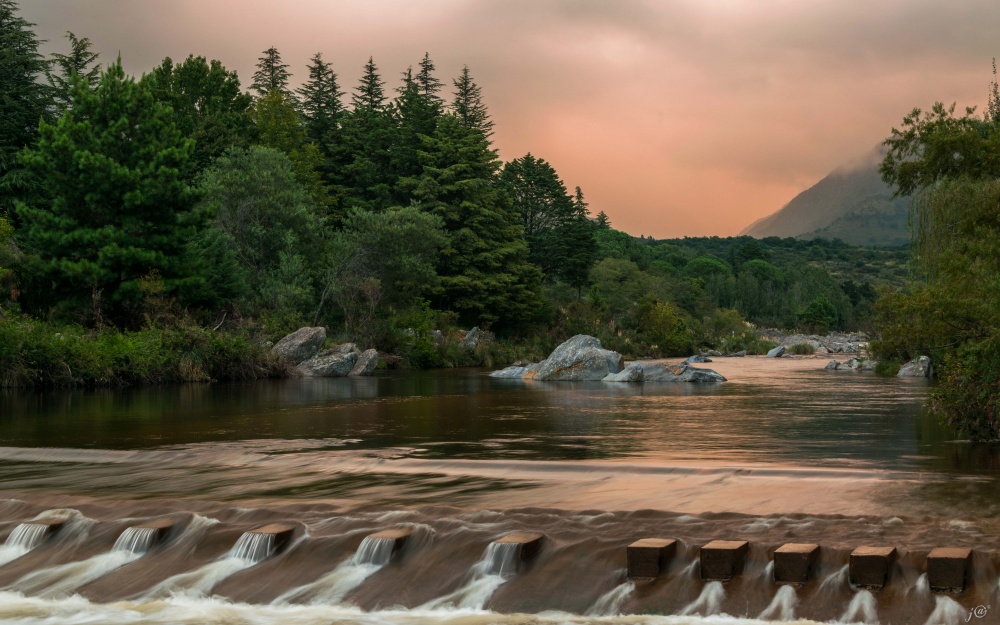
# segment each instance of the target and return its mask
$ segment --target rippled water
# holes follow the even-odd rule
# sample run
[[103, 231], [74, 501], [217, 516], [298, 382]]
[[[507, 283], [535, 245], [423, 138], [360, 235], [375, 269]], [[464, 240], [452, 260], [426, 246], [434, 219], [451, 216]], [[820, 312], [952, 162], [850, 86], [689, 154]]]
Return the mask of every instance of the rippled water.
[[[71, 514], [68, 528], [0, 568], [0, 619], [4, 622], [251, 623], [503, 623], [591, 622], [736, 623], [759, 617], [827, 621], [876, 613], [883, 623], [946, 619], [995, 601], [1000, 540], [1000, 447], [953, 440], [922, 408], [928, 382], [822, 370], [825, 359], [722, 359], [710, 365], [731, 379], [723, 385], [548, 383], [494, 380], [481, 371], [392, 372], [366, 379], [304, 379], [249, 384], [199, 385], [132, 390], [0, 394], [0, 539], [38, 515]], [[944, 545], [976, 548], [975, 581], [963, 596], [913, 601], [927, 551]], [[890, 586], [869, 598], [848, 586], [844, 566], [852, 548], [862, 544], [896, 544], [901, 562]], [[697, 546], [722, 537], [752, 541], [752, 558], [743, 576], [723, 585], [703, 584], [697, 576]], [[825, 548], [816, 580], [794, 592], [773, 585], [768, 553], [783, 542], [817, 542]], [[513, 578], [483, 574], [481, 560], [489, 543], [512, 531], [539, 531], [547, 537], [538, 558]], [[624, 579], [624, 545], [641, 537], [676, 537], [683, 545], [664, 578], [631, 584]], [[228, 554], [243, 533], [276, 521], [298, 527], [290, 547], [260, 562], [230, 566]], [[172, 518], [177, 531], [140, 558], [110, 558], [116, 537], [137, 521]], [[357, 563], [355, 553], [368, 534], [397, 526], [414, 530], [401, 558], [379, 565]]]

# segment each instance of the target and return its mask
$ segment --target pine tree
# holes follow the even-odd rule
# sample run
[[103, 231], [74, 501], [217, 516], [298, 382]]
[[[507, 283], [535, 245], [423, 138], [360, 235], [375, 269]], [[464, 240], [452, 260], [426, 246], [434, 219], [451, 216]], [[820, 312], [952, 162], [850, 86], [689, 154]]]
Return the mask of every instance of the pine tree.
[[426, 96], [419, 77], [415, 78], [409, 68], [403, 75], [403, 82], [397, 90], [399, 94], [393, 104], [395, 138], [391, 150], [390, 166], [398, 183], [394, 184], [393, 203], [404, 206], [411, 202], [412, 180], [419, 176], [422, 169], [420, 153], [425, 147], [425, 139], [433, 135], [442, 112], [441, 100], [435, 96]]
[[251, 88], [256, 94], [258, 98], [263, 98], [273, 90], [295, 99], [289, 88], [289, 81], [291, 76], [288, 70], [288, 65], [283, 63], [279, 52], [276, 48], [272, 47], [263, 52], [263, 56], [258, 59], [257, 69], [253, 77]]
[[457, 116], [464, 127], [475, 129], [482, 133], [485, 137], [490, 138], [493, 133], [493, 123], [490, 118], [486, 105], [483, 101], [481, 89], [472, 78], [468, 66], [464, 66], [460, 76], [452, 81], [455, 88], [454, 96], [451, 106], [451, 112]]
[[441, 218], [448, 238], [437, 268], [442, 284], [441, 304], [443, 308], [458, 312], [463, 322], [509, 329], [536, 321], [543, 305], [540, 271], [526, 259], [527, 249], [518, 220], [506, 196], [495, 182], [500, 164], [495, 153], [481, 133], [465, 128], [455, 115], [444, 115], [439, 121], [434, 136], [425, 138], [426, 149], [421, 152], [423, 170], [414, 185], [414, 195], [422, 208]]
[[343, 201], [344, 207], [358, 207], [377, 211], [392, 206], [392, 189], [396, 181], [390, 162], [390, 151], [395, 141], [395, 130], [390, 110], [386, 103], [384, 84], [371, 57], [365, 66], [363, 76], [352, 97], [352, 110], [344, 116], [342, 126], [343, 148], [337, 159], [337, 169], [342, 172], [343, 187], [346, 195]]
[[595, 224], [598, 229], [605, 230], [611, 230], [611, 224], [609, 219], [603, 210], [598, 213], [595, 219]]
[[438, 94], [443, 86], [442, 82], [434, 76], [435, 66], [429, 56], [427, 52], [419, 64], [420, 69], [415, 78], [419, 91], [420, 95], [430, 103], [435, 104], [440, 107], [443, 106], [443, 101]]
[[371, 57], [364, 67], [364, 73], [352, 97], [352, 107], [356, 110], [361, 108], [373, 111], [382, 111], [385, 106], [386, 99], [383, 82], [378, 72], [378, 68]]
[[144, 296], [143, 284], [151, 279], [160, 281], [168, 294], [183, 296], [188, 279], [183, 253], [198, 224], [198, 214], [192, 210], [196, 197], [189, 185], [193, 141], [184, 137], [174, 123], [172, 109], [155, 101], [150, 85], [126, 76], [120, 60], [106, 68], [94, 90], [77, 80], [69, 110], [55, 124], [41, 123], [38, 146], [23, 153], [20, 160], [39, 185], [30, 203], [17, 203], [16, 212], [24, 225], [18, 233], [19, 242], [31, 258], [26, 273], [34, 279], [34, 289], [25, 297], [39, 308], [56, 300], [63, 314], [76, 316], [90, 309], [99, 318], [109, 314], [111, 319], [131, 326], [141, 321], [137, 312]]
[[37, 137], [39, 121], [47, 117], [50, 100], [50, 89], [39, 80], [44, 74], [46, 63], [38, 51], [40, 43], [31, 28], [35, 25], [18, 16], [18, 4], [12, 0], [0, 0], [0, 216], [8, 213], [13, 206], [13, 198], [23, 193], [27, 181], [17, 162], [17, 154], [24, 148], [33, 144]]
[[[72, 83], [74, 77], [78, 77], [91, 87], [95, 84], [100, 75], [100, 66], [97, 62], [99, 54], [91, 51], [91, 42], [89, 38], [78, 38], [74, 33], [67, 31], [66, 36], [70, 43], [70, 54], [53, 53], [51, 66], [46, 70], [47, 79], [53, 90], [53, 97], [55, 101], [56, 113], [60, 114], [68, 108], [72, 95]], [[53, 67], [58, 68], [58, 73], [52, 71]]]
[[228, 70], [217, 60], [208, 61], [203, 57], [196, 57], [192, 55], [177, 65], [168, 57], [145, 78], [158, 101], [171, 107], [179, 130], [186, 136], [195, 140], [194, 169], [200, 172], [229, 149], [235, 147], [247, 147], [257, 141], [257, 131], [250, 113], [254, 97], [243, 92], [237, 74]]
[[596, 243], [593, 238], [593, 229], [587, 218], [587, 205], [578, 187], [576, 198], [569, 196], [563, 183], [552, 166], [542, 159], [538, 159], [529, 153], [506, 164], [500, 177], [501, 183], [521, 221], [529, 248], [529, 259], [541, 268], [546, 278], [559, 277], [576, 286], [582, 284], [590, 267], [596, 259]]
[[335, 139], [344, 107], [340, 98], [344, 95], [339, 88], [337, 76], [330, 63], [324, 62], [320, 53], [315, 53], [308, 68], [309, 79], [299, 90], [300, 109], [305, 119], [306, 136], [324, 152], [326, 144]]

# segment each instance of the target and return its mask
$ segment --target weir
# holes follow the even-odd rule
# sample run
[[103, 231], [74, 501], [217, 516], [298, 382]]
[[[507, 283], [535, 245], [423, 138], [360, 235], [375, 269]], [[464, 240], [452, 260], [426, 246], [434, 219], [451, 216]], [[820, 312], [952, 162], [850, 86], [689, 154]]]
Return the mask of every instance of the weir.
[[65, 521], [35, 521], [19, 524], [11, 533], [3, 547], [0, 547], [0, 566], [24, 555], [41, 544], [48, 538], [60, 530], [64, 525]]

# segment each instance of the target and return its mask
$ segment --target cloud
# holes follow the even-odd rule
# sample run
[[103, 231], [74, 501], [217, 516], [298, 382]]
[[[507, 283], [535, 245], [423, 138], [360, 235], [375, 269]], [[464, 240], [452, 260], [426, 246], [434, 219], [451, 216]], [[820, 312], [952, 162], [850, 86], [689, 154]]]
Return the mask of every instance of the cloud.
[[278, 3], [262, 0], [33, 0], [21, 4], [25, 15], [56, 48], [65, 29], [91, 38], [106, 60], [120, 52], [129, 71], [145, 72], [167, 55], [180, 59], [191, 53], [217, 58], [247, 81], [261, 50], [276, 45], [300, 80], [309, 56], [320, 50], [334, 64], [346, 91], [353, 88], [368, 57], [372, 55], [392, 88], [403, 70], [429, 51], [443, 80], [455, 76], [465, 63], [482, 86], [497, 125], [496, 141], [504, 159], [531, 152], [553, 163], [569, 187], [582, 186], [594, 211], [605, 210], [618, 228], [661, 237], [737, 233], [750, 222], [773, 211], [834, 168], [871, 151], [911, 107], [958, 100], [960, 106], [985, 103], [1000, 4], [971, 0], [956, 4], [915, 0], [674, 0], [662, 1], [614, 0], [377, 0], [366, 2], [303, 0]]

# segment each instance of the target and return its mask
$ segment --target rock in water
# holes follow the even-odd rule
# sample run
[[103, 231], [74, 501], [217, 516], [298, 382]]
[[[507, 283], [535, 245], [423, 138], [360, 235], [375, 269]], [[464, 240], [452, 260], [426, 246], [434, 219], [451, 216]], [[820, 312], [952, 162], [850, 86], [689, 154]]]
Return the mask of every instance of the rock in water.
[[275, 355], [290, 365], [297, 365], [315, 356], [322, 347], [327, 337], [325, 327], [303, 327], [279, 340], [271, 349], [271, 353]]
[[344, 353], [335, 348], [323, 351], [311, 358], [299, 364], [298, 369], [305, 375], [321, 377], [344, 377], [350, 374], [358, 360], [360, 355], [356, 350]]
[[527, 372], [524, 377], [531, 379], [554, 381], [576, 380], [581, 381], [600, 381], [609, 374], [621, 372], [624, 367], [623, 357], [619, 353], [602, 348], [600, 341], [595, 337], [584, 335], [577, 335], [568, 340], [554, 350], [549, 357]]
[[698, 368], [682, 363], [677, 365], [669, 366], [658, 364], [646, 365], [644, 381], [710, 383], [727, 381], [725, 377], [713, 370]]
[[704, 355], [697, 354], [689, 357], [682, 362], [685, 364], [706, 363], [710, 363], [713, 361]]
[[490, 377], [504, 379], [522, 379], [535, 365], [530, 365], [528, 366], [511, 366], [501, 370], [495, 371], [490, 373]]
[[379, 363], [379, 355], [377, 350], [373, 349], [369, 349], [359, 355], [355, 364], [349, 374], [351, 376], [369, 376], [373, 374]]
[[643, 382], [645, 378], [643, 365], [634, 362], [628, 364], [623, 370], [617, 373], [610, 373], [601, 380], [604, 382]]
[[783, 356], [786, 351], [786, 346], [780, 345], [774, 348], [767, 352], [766, 357], [769, 358], [779, 358]]
[[929, 357], [925, 356], [920, 356], [903, 365], [896, 376], [901, 377], [930, 377], [931, 373], [931, 361]]
[[839, 362], [835, 360], [831, 360], [825, 367], [826, 370], [837, 370], [841, 367]]

